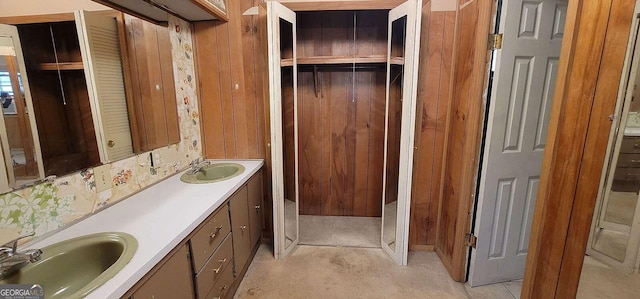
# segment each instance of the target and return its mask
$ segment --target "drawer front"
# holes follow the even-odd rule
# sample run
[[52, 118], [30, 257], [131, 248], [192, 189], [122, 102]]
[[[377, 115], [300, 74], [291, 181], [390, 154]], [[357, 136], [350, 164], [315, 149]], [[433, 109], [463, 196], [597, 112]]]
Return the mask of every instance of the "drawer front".
[[213, 287], [209, 293], [206, 297], [198, 297], [201, 298], [205, 298], [209, 299], [218, 298], [225, 298], [234, 281], [233, 270], [230, 265], [225, 268], [220, 277], [216, 282]]
[[618, 162], [617, 167], [629, 168], [630, 167], [636, 168], [640, 167], [640, 154], [620, 154], [618, 158]]
[[624, 137], [622, 143], [620, 151], [622, 153], [640, 153], [640, 138], [634, 137]]
[[219, 248], [207, 262], [200, 272], [196, 276], [198, 298], [203, 298], [210, 292], [217, 281], [223, 277], [226, 270], [232, 268], [231, 263], [233, 256], [232, 238], [230, 233]]
[[194, 263], [195, 271], [198, 272], [230, 231], [230, 223], [228, 209], [226, 203], [218, 211], [213, 214], [190, 240]]
[[623, 181], [640, 181], [640, 168], [616, 168], [616, 170], [614, 176], [614, 180]]

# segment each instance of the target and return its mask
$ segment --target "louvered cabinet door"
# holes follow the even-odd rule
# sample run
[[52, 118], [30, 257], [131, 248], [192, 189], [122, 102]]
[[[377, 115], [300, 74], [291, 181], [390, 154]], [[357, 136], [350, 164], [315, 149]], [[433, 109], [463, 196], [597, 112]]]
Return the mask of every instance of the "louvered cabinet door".
[[96, 12], [76, 11], [75, 15], [86, 78], [92, 108], [92, 112], [100, 149], [101, 158], [103, 162], [117, 161], [133, 155], [133, 148], [127, 107], [118, 29], [116, 18], [102, 15]]

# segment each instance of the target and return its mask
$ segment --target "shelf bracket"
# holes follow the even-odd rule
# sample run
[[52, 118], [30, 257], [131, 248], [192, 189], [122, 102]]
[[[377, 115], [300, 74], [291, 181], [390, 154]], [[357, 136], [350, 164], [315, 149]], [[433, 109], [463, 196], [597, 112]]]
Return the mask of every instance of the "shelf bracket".
[[314, 65], [313, 70], [314, 88], [316, 98], [320, 97], [319, 96], [318, 83], [318, 69], [316, 65]]

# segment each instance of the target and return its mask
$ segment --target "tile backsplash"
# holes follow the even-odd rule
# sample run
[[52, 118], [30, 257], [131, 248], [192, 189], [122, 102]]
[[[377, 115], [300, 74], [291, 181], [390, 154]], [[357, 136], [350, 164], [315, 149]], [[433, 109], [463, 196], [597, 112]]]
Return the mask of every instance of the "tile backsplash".
[[[181, 138], [180, 143], [137, 155], [111, 164], [112, 187], [98, 194], [92, 168], [59, 178], [51, 183], [45, 183], [6, 194], [0, 195], [0, 245], [20, 235], [35, 231], [37, 236], [56, 230], [80, 218], [96, 212], [174, 173], [188, 165], [192, 160], [202, 155], [196, 87], [191, 28], [187, 22], [171, 17], [169, 23], [177, 104]], [[153, 166], [149, 156], [153, 154]]]

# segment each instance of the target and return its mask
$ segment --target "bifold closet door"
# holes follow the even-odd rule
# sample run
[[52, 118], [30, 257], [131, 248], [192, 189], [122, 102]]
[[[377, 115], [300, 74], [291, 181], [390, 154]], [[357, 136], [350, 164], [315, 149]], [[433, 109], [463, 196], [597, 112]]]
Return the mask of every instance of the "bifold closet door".
[[415, 135], [417, 84], [417, 63], [419, 48], [420, 15], [421, 1], [410, 0], [393, 9], [389, 12], [387, 62], [386, 113], [383, 186], [382, 211], [382, 231], [381, 246], [397, 263], [403, 265], [407, 265], [409, 219], [413, 161], [413, 152]]
[[276, 1], [268, 1], [267, 6], [267, 43], [269, 62], [269, 92], [270, 114], [272, 185], [274, 233], [274, 254], [277, 259], [286, 257], [295, 247], [298, 243], [298, 217], [299, 213], [298, 186], [298, 153], [297, 87], [296, 36], [296, 14]]

